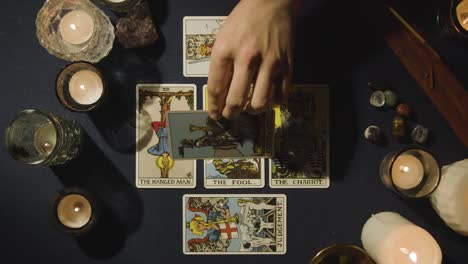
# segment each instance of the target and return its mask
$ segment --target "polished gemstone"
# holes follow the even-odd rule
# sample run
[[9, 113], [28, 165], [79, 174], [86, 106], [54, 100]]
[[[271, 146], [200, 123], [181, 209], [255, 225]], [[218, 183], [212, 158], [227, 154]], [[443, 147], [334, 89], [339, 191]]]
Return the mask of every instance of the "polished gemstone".
[[385, 97], [384, 92], [380, 91], [374, 91], [371, 96], [369, 101], [371, 105], [372, 105], [375, 107], [381, 107], [385, 105]]
[[416, 125], [413, 129], [411, 133], [411, 137], [414, 141], [419, 143], [422, 144], [426, 142], [429, 134], [429, 130], [421, 125]]
[[376, 142], [380, 140], [382, 136], [382, 131], [379, 127], [372, 125], [365, 129], [364, 134], [365, 139], [366, 139], [372, 142]]
[[398, 116], [397, 116], [393, 119], [392, 126], [392, 134], [395, 138], [399, 139], [404, 137], [405, 135], [405, 123], [404, 119]]
[[412, 112], [411, 109], [408, 104], [403, 103], [399, 103], [396, 109], [397, 114], [404, 117], [410, 117]]
[[386, 90], [384, 93], [385, 100], [385, 104], [388, 106], [395, 106], [397, 104], [398, 100], [398, 96], [394, 92], [390, 90]]

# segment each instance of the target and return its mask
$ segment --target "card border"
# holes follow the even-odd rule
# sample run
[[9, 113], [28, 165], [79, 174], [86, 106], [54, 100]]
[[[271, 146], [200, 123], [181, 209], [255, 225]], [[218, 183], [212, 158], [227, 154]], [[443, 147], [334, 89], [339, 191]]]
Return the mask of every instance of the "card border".
[[135, 112], [136, 118], [135, 133], [136, 131], [135, 138], [135, 184], [137, 188], [142, 189], [192, 189], [196, 188], [197, 184], [197, 162], [196, 158], [193, 162], [193, 185], [180, 186], [176, 185], [150, 185], [152, 186], [144, 185], [140, 185], [138, 181], [139, 177], [138, 176], [139, 169], [138, 158], [139, 155], [137, 150], [138, 146], [136, 140], [137, 135], [139, 127], [138, 117], [139, 97], [139, 92], [140, 88], [145, 87], [167, 88], [171, 88], [177, 86], [181, 86], [187, 88], [194, 88], [194, 110], [196, 110], [198, 105], [197, 96], [198, 90], [196, 84], [169, 84], [167, 83], [161, 84], [141, 83], [136, 85], [136, 107]]
[[270, 168], [269, 179], [269, 187], [272, 189], [327, 189], [331, 186], [330, 163], [330, 122], [330, 86], [327, 84], [293, 84], [293, 92], [295, 88], [296, 89], [312, 88], [315, 89], [327, 89], [328, 97], [328, 124], [327, 147], [327, 172], [328, 176], [326, 185], [321, 186], [313, 185], [272, 185], [272, 166], [273, 162], [270, 158], [270, 165], [269, 170]]
[[[287, 202], [287, 194], [247, 194], [241, 193], [239, 194], [186, 194], [182, 196], [182, 241], [183, 245], [182, 247], [182, 251], [184, 255], [287, 255], [288, 246], [287, 239], [288, 241], [287, 231], [288, 227], [287, 222], [288, 213]], [[212, 198], [221, 197], [231, 198], [234, 197], [280, 197], [284, 199], [284, 224], [285, 228], [283, 233], [284, 241], [284, 252], [273, 252], [275, 253], [267, 252], [253, 252], [255, 253], [237, 252], [190, 252], [192, 253], [186, 251], [185, 235], [186, 229], [186, 222], [185, 209], [186, 205], [185, 200], [191, 197], [214, 197]]]
[[209, 20], [213, 19], [216, 20], [221, 19], [226, 20], [227, 16], [185, 16], [182, 23], [183, 25], [183, 32], [182, 30], [183, 38], [182, 48], [183, 50], [183, 76], [186, 77], [208, 77], [208, 74], [204, 75], [205, 74], [188, 74], [187, 72], [186, 59], [186, 24], [187, 20]]

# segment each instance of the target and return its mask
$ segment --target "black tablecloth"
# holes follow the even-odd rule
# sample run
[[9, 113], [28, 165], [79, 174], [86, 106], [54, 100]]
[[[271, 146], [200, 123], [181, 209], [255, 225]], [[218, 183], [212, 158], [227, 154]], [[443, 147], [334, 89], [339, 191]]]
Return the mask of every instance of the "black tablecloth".
[[[139, 50], [126, 50], [116, 44], [111, 54], [97, 65], [110, 80], [113, 95], [112, 109], [90, 114], [71, 113], [62, 107], [56, 97], [54, 89], [56, 74], [67, 63], [49, 55], [39, 44], [35, 36], [35, 17], [43, 1], [33, 0], [2, 1], [4, 13], [0, 18], [1, 93], [0, 98], [0, 138], [4, 138], [4, 129], [15, 114], [23, 109], [36, 108], [67, 114], [79, 121], [97, 147], [84, 164], [89, 164], [88, 170], [74, 170], [25, 167], [15, 162], [7, 153], [4, 142], [0, 140], [0, 210], [2, 263], [183, 263], [307, 263], [319, 249], [334, 243], [349, 243], [361, 246], [360, 235], [362, 226], [372, 213], [383, 211], [395, 211], [429, 231], [441, 245], [446, 263], [466, 263], [468, 239], [457, 234], [447, 227], [431, 207], [428, 200], [412, 201], [403, 200], [384, 188], [378, 177], [378, 164], [386, 153], [406, 147], [390, 137], [390, 125], [395, 111], [378, 111], [368, 104], [370, 92], [366, 85], [369, 79], [387, 80], [417, 114], [417, 122], [431, 129], [434, 136], [427, 146], [444, 165], [467, 157], [467, 150], [381, 38], [374, 36], [368, 28], [373, 22], [357, 15], [356, 10], [365, 10], [366, 6], [353, 6], [353, 1], [330, 1], [303, 11], [298, 21], [295, 83], [331, 83], [331, 188], [323, 190], [315, 189], [273, 190], [268, 187], [257, 190], [207, 190], [203, 188], [202, 173], [198, 171], [198, 188], [191, 190], [135, 189], [135, 155], [131, 150], [134, 134], [135, 87], [137, 83], [194, 83], [200, 88], [198, 97], [207, 78], [185, 78], [182, 74], [182, 20], [184, 16], [227, 15], [238, 1], [232, 0], [183, 1], [179, 0], [151, 1], [153, 12], [159, 24], [162, 38], [157, 45]], [[283, 256], [183, 256], [182, 249], [181, 196], [187, 193], [285, 193], [288, 197], [288, 253]], [[90, 180], [84, 171], [88, 171], [102, 187], [111, 203], [115, 205], [113, 215], [115, 221], [110, 221], [107, 230], [92, 238], [78, 240], [59, 233], [52, 225], [50, 219], [50, 203], [55, 192], [81, 178]], [[467, 85], [468, 51], [461, 46], [435, 37], [434, 44], [447, 62], [458, 73], [461, 80]], [[383, 127], [389, 142], [388, 146], [380, 147], [366, 142], [361, 135], [370, 123]], [[420, 14], [432, 18], [429, 9]]]

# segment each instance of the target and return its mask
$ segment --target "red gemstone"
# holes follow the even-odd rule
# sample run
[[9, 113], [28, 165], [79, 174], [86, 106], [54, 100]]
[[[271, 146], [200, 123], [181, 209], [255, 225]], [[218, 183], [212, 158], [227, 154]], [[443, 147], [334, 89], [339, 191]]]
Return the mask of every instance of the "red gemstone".
[[408, 104], [407, 104], [401, 103], [403, 104], [399, 104], [396, 109], [398, 115], [405, 117], [409, 117], [411, 114], [411, 109]]

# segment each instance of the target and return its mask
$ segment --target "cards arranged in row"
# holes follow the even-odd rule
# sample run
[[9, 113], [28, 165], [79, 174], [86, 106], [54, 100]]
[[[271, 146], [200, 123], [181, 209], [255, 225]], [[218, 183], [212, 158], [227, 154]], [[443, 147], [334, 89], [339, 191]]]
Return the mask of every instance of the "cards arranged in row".
[[271, 188], [327, 188], [329, 184], [329, 120], [328, 87], [320, 85], [295, 85], [289, 96], [289, 103], [274, 107], [274, 110], [260, 115], [243, 115], [237, 120], [221, 122], [210, 121], [206, 111], [195, 111], [199, 108], [207, 109], [207, 86], [203, 87], [201, 104], [197, 98], [197, 86], [190, 84], [142, 84], [137, 86], [136, 135], [137, 150], [136, 155], [136, 185], [141, 188], [194, 188], [196, 184], [196, 159], [203, 159], [204, 184], [206, 188], [263, 188], [265, 184], [265, 177], [268, 176]]

